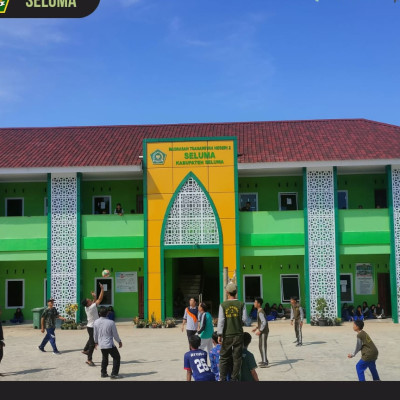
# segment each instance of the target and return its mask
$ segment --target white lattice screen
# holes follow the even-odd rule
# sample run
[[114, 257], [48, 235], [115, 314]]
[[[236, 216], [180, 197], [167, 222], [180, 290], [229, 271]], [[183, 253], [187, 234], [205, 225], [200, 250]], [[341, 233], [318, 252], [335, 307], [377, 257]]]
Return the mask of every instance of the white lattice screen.
[[397, 303], [397, 307], [398, 317], [400, 318], [400, 259], [400, 167], [392, 167], [392, 185], [393, 207], [394, 234], [394, 242], [396, 273], [396, 285]]
[[323, 297], [327, 301], [328, 307], [327, 316], [333, 318], [337, 316], [337, 298], [336, 257], [335, 224], [334, 187], [334, 177], [333, 168], [315, 170], [311, 169], [307, 169], [307, 199], [308, 221], [308, 251], [310, 308], [311, 316], [315, 315], [316, 298]]
[[68, 303], [77, 303], [77, 221], [77, 178], [76, 174], [64, 175], [56, 175], [52, 174], [51, 179], [51, 283], [51, 295], [55, 300], [55, 306], [61, 315], [66, 316], [65, 307]]
[[164, 245], [192, 245], [219, 244], [219, 237], [216, 219], [212, 208], [208, 200], [206, 195], [198, 184], [193, 178], [189, 178], [182, 187], [175, 200], [168, 216], [165, 230], [164, 241]]

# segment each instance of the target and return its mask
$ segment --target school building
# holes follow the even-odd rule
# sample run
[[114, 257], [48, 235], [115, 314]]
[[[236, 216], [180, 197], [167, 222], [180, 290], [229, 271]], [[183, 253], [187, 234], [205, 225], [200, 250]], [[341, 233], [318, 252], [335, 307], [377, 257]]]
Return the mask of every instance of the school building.
[[[328, 301], [328, 316], [339, 317], [342, 304], [382, 304], [386, 313], [398, 324], [400, 304], [400, 127], [364, 119], [184, 124], [168, 125], [96, 126], [40, 128], [0, 128], [0, 304], [3, 308], [3, 319], [10, 319], [19, 306], [27, 319], [32, 319], [31, 309], [44, 306], [49, 295], [55, 298], [55, 306], [64, 314], [67, 303], [78, 303], [101, 283], [106, 287], [103, 305], [113, 305], [117, 318], [182, 317], [182, 306], [190, 296], [199, 296], [210, 305], [212, 314], [217, 315], [226, 277], [237, 280], [240, 297], [251, 307], [255, 296], [262, 296], [265, 302], [289, 305], [290, 296], [297, 295], [305, 308], [308, 321], [315, 312], [315, 300], [322, 296]], [[113, 214], [117, 203], [121, 203], [124, 215]], [[84, 311], [80, 308], [77, 317], [85, 319]], [[102, 270], [110, 270], [110, 276], [102, 277]]]

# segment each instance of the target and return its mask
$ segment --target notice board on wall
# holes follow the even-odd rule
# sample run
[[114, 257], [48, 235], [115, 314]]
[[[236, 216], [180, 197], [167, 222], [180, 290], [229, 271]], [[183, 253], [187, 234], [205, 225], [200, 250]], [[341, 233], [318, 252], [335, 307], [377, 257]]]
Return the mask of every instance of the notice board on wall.
[[374, 285], [373, 268], [371, 264], [356, 264], [356, 293], [359, 295], [369, 295], [374, 294]]
[[137, 272], [116, 272], [115, 277], [115, 285], [116, 291], [117, 293], [130, 292], [137, 292], [138, 290], [137, 276]]

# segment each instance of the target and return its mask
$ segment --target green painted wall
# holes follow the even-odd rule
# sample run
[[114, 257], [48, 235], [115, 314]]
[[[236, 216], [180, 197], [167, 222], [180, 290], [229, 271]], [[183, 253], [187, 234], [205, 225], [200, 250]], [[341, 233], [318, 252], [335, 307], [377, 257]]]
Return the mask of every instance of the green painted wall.
[[[389, 274], [390, 268], [390, 255], [370, 255], [341, 255], [339, 264], [340, 273], [347, 274], [352, 273], [352, 286], [354, 302], [352, 304], [356, 307], [366, 301], [370, 305], [378, 303], [378, 284], [377, 273], [385, 273]], [[356, 293], [356, 263], [366, 264], [370, 264], [373, 266], [374, 282], [374, 294], [370, 295], [360, 295]], [[346, 303], [351, 304], [351, 301]]]
[[81, 188], [82, 214], [93, 214], [92, 204], [93, 202], [93, 197], [111, 196], [111, 213], [113, 213], [117, 203], [121, 203], [123, 209], [126, 214], [130, 213], [131, 209], [135, 210], [135, 214], [137, 211], [136, 195], [143, 195], [143, 181], [139, 180], [131, 181], [133, 180], [110, 181], [104, 180], [106, 181], [82, 181]]
[[[108, 269], [111, 273], [110, 275], [113, 279], [114, 301], [113, 307], [114, 307], [116, 318], [133, 318], [138, 315], [138, 292], [128, 293], [116, 293], [115, 288], [115, 272], [130, 272], [135, 271], [138, 273], [138, 277], [143, 276], [143, 260], [135, 259], [117, 259], [119, 260], [111, 259], [107, 260], [104, 259], [100, 260], [82, 260], [81, 265], [81, 293], [80, 300], [86, 297], [91, 298], [90, 292], [95, 290], [95, 278], [101, 278], [102, 269]], [[86, 320], [86, 316], [83, 309], [81, 316], [82, 320]]]
[[302, 176], [292, 176], [282, 177], [278, 177], [243, 177], [238, 179], [239, 183], [239, 194], [244, 193], [258, 193], [258, 211], [279, 211], [279, 192], [297, 192], [298, 209], [303, 210], [303, 181]]
[[0, 261], [12, 261], [47, 260], [47, 217], [41, 216], [39, 217], [0, 217]]
[[371, 209], [375, 208], [375, 195], [374, 193], [375, 189], [387, 189], [387, 178], [385, 174], [361, 174], [357, 175], [338, 175], [337, 180], [338, 186], [338, 190], [348, 190], [348, 209], [358, 209], [359, 205], [362, 205], [364, 209]]
[[41, 216], [45, 215], [44, 200], [47, 196], [47, 182], [28, 182], [10, 183], [0, 183], [0, 216], [5, 216], [5, 198], [24, 198], [24, 216]]
[[25, 282], [25, 304], [22, 310], [25, 320], [33, 320], [31, 309], [39, 307], [43, 307], [45, 303], [44, 280], [47, 277], [46, 272], [46, 261], [19, 261], [15, 262], [5, 261], [0, 262], [0, 305], [3, 310], [2, 319], [7, 321], [13, 317], [15, 309], [6, 309], [6, 279], [23, 279]]
[[388, 209], [351, 209], [347, 210], [338, 210], [338, 222], [339, 236], [340, 254], [390, 254], [390, 238], [389, 213]]
[[[279, 176], [277, 177], [263, 177], [239, 178], [239, 193], [258, 193], [258, 211], [279, 211], [279, 200], [278, 196], [279, 192], [297, 192], [298, 209], [303, 210], [303, 176]], [[361, 205], [365, 208], [375, 208], [375, 189], [387, 189], [387, 178], [385, 174], [360, 174], [356, 175], [338, 175], [337, 181], [338, 183], [338, 190], [348, 190], [348, 203], [349, 209], [354, 209]]]
[[268, 246], [275, 247], [280, 246], [284, 247], [295, 246], [304, 246], [304, 220], [303, 211], [295, 211], [285, 212], [281, 211], [269, 212], [266, 211], [262, 212], [243, 212], [239, 214], [239, 219], [240, 245], [244, 247]]
[[[298, 192], [298, 210], [303, 209], [303, 193], [302, 176], [288, 176], [286, 177], [247, 177], [239, 178], [239, 193], [254, 192], [258, 193], [259, 211], [279, 211], [279, 206], [278, 192]], [[110, 180], [100, 181], [83, 181], [81, 186], [82, 210], [82, 214], [92, 214], [92, 196], [111, 196], [113, 210], [119, 201], [127, 214], [132, 209], [137, 210], [136, 195], [143, 195], [143, 180], [122, 180], [118, 181]], [[387, 189], [387, 178], [385, 174], [362, 174], [358, 175], [338, 175], [338, 190], [348, 190], [349, 209], [356, 209], [361, 204], [365, 208], [375, 208], [374, 189]], [[24, 216], [37, 216], [44, 215], [44, 199], [47, 195], [47, 182], [26, 182], [10, 183], [0, 183], [0, 215], [5, 216], [5, 197], [24, 197]]]
[[[291, 275], [298, 274], [300, 278], [300, 291], [301, 305], [305, 308], [305, 290], [304, 267], [304, 256], [282, 256], [278, 257], [240, 257], [242, 277], [248, 275], [262, 275], [262, 295], [264, 302], [264, 306], [267, 302], [271, 305], [275, 302], [278, 306], [281, 302], [281, 281], [280, 276], [284, 274], [287, 275]], [[247, 310], [251, 311], [252, 304], [247, 304]], [[289, 307], [291, 303], [283, 303], [284, 307]], [[242, 292], [244, 289], [242, 280]], [[242, 268], [244, 264], [246, 268]]]
[[173, 294], [177, 286], [177, 281], [176, 277], [178, 276], [178, 271], [173, 268], [173, 260], [169, 258], [166, 258], [164, 263], [165, 273], [165, 288], [166, 310], [166, 317], [173, 317]]

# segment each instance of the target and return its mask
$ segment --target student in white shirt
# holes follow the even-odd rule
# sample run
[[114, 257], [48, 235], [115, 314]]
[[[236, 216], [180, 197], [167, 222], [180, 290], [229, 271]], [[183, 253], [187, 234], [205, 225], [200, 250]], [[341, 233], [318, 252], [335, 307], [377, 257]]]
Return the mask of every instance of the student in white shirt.
[[104, 294], [104, 289], [103, 284], [99, 283], [101, 289], [98, 300], [96, 298], [96, 294], [92, 290], [91, 294], [93, 299], [84, 298], [81, 303], [85, 308], [85, 310], [87, 317], [87, 330], [89, 338], [82, 352], [83, 354], [87, 355], [87, 359], [86, 363], [90, 366], [95, 366], [92, 360], [92, 355], [95, 348], [95, 344], [93, 336], [94, 323], [99, 317], [97, 306], [102, 302]]

